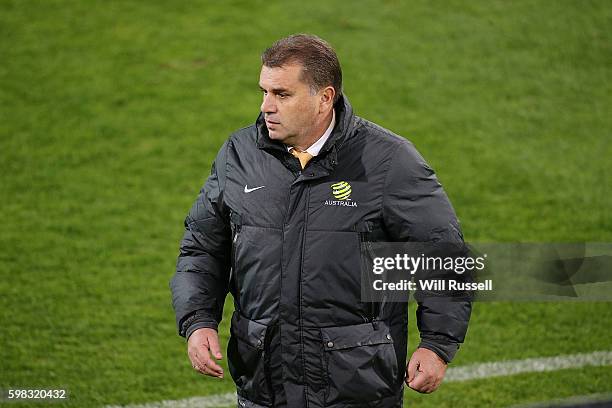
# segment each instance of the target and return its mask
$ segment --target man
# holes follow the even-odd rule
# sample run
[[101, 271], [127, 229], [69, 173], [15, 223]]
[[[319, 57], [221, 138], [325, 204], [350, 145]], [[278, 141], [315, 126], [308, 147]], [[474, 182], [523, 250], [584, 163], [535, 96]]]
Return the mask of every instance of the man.
[[415, 391], [430, 393], [440, 385], [447, 365], [464, 339], [471, 310], [469, 302], [421, 302], [416, 312], [422, 341], [405, 368], [407, 341], [407, 303], [387, 303], [384, 308], [361, 301], [360, 263], [364, 241], [463, 242], [456, 216], [432, 170], [409, 142], [383, 128], [354, 115], [347, 98], [342, 93], [342, 75], [337, 56], [328, 43], [312, 35], [294, 35], [280, 40], [263, 53], [259, 83], [263, 96], [261, 112], [255, 124], [234, 132], [219, 151], [210, 175], [185, 221], [186, 229], [171, 286], [179, 333], [188, 338], [188, 353], [194, 369], [206, 375], [222, 378], [224, 373], [216, 361], [222, 358], [217, 333], [226, 294], [231, 291], [235, 304], [228, 347], [229, 368], [237, 387], [240, 407], [401, 407], [404, 382]]

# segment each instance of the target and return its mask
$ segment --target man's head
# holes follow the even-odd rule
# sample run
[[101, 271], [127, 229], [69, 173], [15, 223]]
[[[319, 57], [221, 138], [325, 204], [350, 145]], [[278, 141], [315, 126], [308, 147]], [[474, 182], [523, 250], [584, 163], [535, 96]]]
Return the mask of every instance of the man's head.
[[262, 54], [262, 65], [259, 84], [263, 94], [261, 109], [271, 138], [297, 147], [308, 146], [320, 136], [329, 122], [334, 105], [342, 93], [342, 74], [339, 62], [334, 50], [327, 42], [313, 35], [298, 34], [287, 37], [277, 41]]

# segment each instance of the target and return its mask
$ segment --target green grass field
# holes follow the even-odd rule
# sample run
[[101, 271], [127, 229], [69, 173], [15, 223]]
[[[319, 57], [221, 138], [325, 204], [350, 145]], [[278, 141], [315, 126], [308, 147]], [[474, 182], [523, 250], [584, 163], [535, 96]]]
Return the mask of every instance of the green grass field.
[[[436, 171], [457, 210], [468, 242], [612, 242], [612, 81], [612, 3], [605, 1], [401, 1], [305, 2], [28, 1], [0, 1], [0, 388], [68, 388], [71, 398], [64, 406], [83, 407], [148, 402], [233, 391], [231, 379], [215, 380], [196, 375], [189, 365], [184, 341], [176, 335], [168, 285], [174, 269], [183, 220], [205, 178], [218, 148], [232, 131], [255, 121], [261, 96], [257, 86], [260, 52], [276, 39], [294, 32], [314, 32], [334, 44], [343, 65], [346, 91], [357, 113], [412, 140]], [[478, 303], [475, 307], [468, 337], [453, 365], [612, 349], [612, 303]], [[586, 394], [612, 392], [612, 367], [607, 366], [444, 384], [434, 395], [405, 394], [408, 407], [496, 407]], [[415, 347], [418, 337], [413, 325], [410, 346]], [[227, 342], [227, 318], [221, 330]]]

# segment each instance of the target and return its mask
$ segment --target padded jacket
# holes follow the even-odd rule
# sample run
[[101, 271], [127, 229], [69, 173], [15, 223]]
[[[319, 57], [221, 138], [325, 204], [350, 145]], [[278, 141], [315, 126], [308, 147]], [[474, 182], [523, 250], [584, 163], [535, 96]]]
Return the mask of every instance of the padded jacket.
[[[209, 176], [187, 217], [175, 274], [170, 283], [179, 334], [187, 337], [199, 327], [218, 328], [227, 292], [233, 295], [234, 307], [227, 353], [230, 371], [243, 405], [257, 407], [401, 407], [407, 350], [407, 303], [388, 303], [382, 312], [375, 304], [361, 301], [361, 264], [367, 241], [464, 242], [454, 210], [435, 174], [409, 141], [354, 114], [345, 95], [336, 104], [336, 126], [318, 155], [302, 170], [299, 162], [282, 144], [270, 139], [261, 113], [256, 123], [232, 134], [219, 151]], [[417, 320], [422, 346], [435, 352], [448, 363], [466, 334], [471, 308], [470, 302], [439, 302], [424, 300], [417, 307]]]

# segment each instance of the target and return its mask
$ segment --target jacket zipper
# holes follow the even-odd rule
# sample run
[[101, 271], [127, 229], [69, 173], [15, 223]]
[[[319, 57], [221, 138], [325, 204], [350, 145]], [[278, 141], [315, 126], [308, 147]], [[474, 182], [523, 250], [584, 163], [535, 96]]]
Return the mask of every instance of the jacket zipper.
[[236, 225], [234, 228], [234, 234], [232, 242], [232, 269], [234, 269], [236, 264], [236, 244], [240, 234], [241, 229], [241, 225]]
[[[240, 233], [242, 225], [241, 223], [231, 223], [233, 237], [232, 238], [231, 251], [230, 256], [231, 266], [229, 279], [228, 286], [231, 290], [232, 287], [236, 293], [238, 292], [237, 281], [235, 280], [236, 274], [236, 246]], [[235, 300], [234, 304], [239, 313], [241, 313], [241, 309], [239, 301]], [[239, 299], [236, 295], [234, 299]]]
[[[373, 250], [372, 243], [369, 237], [369, 232], [359, 232], [359, 237], [360, 243], [365, 249], [365, 254], [371, 258], [372, 262], [375, 257]], [[364, 322], [373, 324], [379, 318], [378, 314], [380, 313], [379, 304], [377, 308], [377, 302], [368, 302], [369, 304], [368, 309], [369, 315], [368, 317], [362, 316]], [[359, 249], [362, 251], [362, 248]]]
[[[310, 185], [306, 183], [305, 211], [304, 218], [304, 227], [302, 233], [302, 244], [300, 258], [300, 270], [298, 282], [299, 284], [299, 319], [300, 341], [300, 345], [304, 376], [306, 376], [306, 370], [304, 350], [303, 318], [303, 314], [302, 278], [304, 265], [304, 257], [306, 238], [306, 230], [308, 223], [309, 198], [310, 190]], [[306, 383], [305, 388], [305, 397], [306, 407], [309, 407], [308, 390], [308, 386]]]

